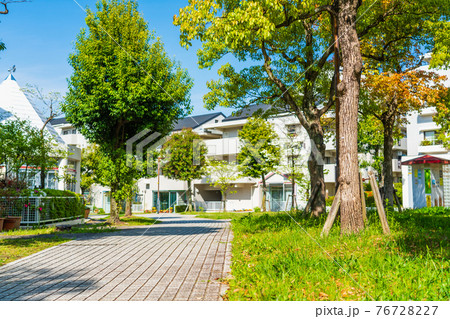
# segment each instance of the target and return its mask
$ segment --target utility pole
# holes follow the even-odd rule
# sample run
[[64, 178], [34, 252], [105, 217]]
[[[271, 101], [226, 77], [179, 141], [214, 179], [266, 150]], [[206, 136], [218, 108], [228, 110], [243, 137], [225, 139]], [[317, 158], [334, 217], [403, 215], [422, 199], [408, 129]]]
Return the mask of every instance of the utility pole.
[[160, 162], [161, 158], [159, 156], [158, 158], [157, 176], [157, 214], [161, 213], [160, 212]]

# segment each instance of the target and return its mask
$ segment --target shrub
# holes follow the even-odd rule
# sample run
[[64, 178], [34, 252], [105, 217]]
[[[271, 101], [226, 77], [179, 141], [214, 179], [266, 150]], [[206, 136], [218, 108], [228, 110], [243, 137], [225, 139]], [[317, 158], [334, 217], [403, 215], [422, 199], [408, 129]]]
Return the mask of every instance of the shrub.
[[450, 216], [450, 208], [448, 207], [423, 207], [425, 208], [415, 209], [404, 209], [403, 212], [405, 214], [414, 214], [429, 215], [433, 216], [434, 215], [443, 215]]
[[261, 212], [261, 208], [259, 207], [254, 207], [254, 212]]
[[365, 191], [372, 191], [372, 188], [370, 183], [363, 183], [363, 187]]
[[104, 209], [102, 208], [99, 209], [99, 214], [103, 215], [106, 214]]
[[175, 212], [178, 213], [182, 213], [186, 211], [187, 207], [187, 205], [179, 205], [175, 206]]
[[403, 205], [402, 188], [402, 183], [394, 183], [394, 188], [398, 197], [400, 201], [400, 204]]
[[326, 206], [331, 206], [334, 200], [335, 196], [329, 196], [326, 200]]

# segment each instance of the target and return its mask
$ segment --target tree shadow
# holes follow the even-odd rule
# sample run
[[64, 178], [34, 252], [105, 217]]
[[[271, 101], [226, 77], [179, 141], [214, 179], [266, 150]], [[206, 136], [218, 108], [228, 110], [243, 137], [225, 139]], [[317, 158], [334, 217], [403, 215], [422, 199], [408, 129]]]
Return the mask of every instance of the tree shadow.
[[401, 250], [415, 256], [423, 255], [422, 256], [430, 255], [434, 258], [450, 258], [450, 246], [449, 242], [450, 234], [450, 216], [440, 215], [432, 215], [410, 212], [412, 213], [395, 214], [392, 219], [396, 222], [395, 228], [401, 235], [396, 238], [396, 243]]
[[41, 300], [49, 296], [55, 297], [55, 294], [59, 295], [63, 295], [67, 293], [76, 294], [84, 292], [88, 290], [95, 290], [99, 288], [93, 280], [78, 278], [80, 275], [79, 269], [68, 270], [58, 274], [54, 274], [54, 269], [48, 268], [37, 269], [31, 266], [17, 264], [4, 271], [0, 274], [0, 301]]

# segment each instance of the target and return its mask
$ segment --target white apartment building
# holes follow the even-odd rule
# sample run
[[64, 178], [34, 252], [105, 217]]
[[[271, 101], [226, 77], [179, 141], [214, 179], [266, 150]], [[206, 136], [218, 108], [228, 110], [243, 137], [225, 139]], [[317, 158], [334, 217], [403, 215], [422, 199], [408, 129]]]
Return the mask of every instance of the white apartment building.
[[[178, 123], [174, 131], [178, 131], [184, 128], [190, 128], [199, 133], [208, 149], [207, 157], [234, 162], [241, 147], [241, 142], [238, 137], [238, 133], [246, 123], [248, 118], [257, 111], [265, 111], [269, 109], [270, 105], [256, 105], [244, 110], [240, 115], [226, 117], [219, 113], [190, 117]], [[293, 189], [298, 207], [304, 207], [308, 199], [306, 190], [292, 184], [286, 162], [284, 162], [276, 172], [271, 173], [266, 176], [266, 184], [268, 192], [266, 207], [273, 211], [281, 210], [291, 207]], [[284, 114], [278, 114], [268, 118], [280, 138], [281, 147], [287, 141], [291, 140], [294, 133], [300, 152], [294, 156], [303, 156], [303, 172], [308, 180], [306, 161], [311, 151], [311, 145], [307, 133], [294, 115]], [[227, 210], [232, 211], [247, 210], [262, 206], [262, 178], [254, 178], [242, 177], [234, 182], [234, 189], [227, 197]], [[211, 176], [206, 176], [193, 182], [195, 204], [197, 208], [201, 207], [207, 211], [219, 211], [222, 206], [222, 197], [219, 189], [210, 185]], [[171, 180], [160, 175], [159, 189], [161, 209], [167, 209], [186, 202], [186, 193], [187, 187], [186, 182]], [[143, 210], [150, 210], [157, 205], [158, 183], [157, 178], [141, 179], [138, 184], [143, 200]], [[328, 195], [334, 195], [335, 156], [336, 152], [332, 141], [327, 144], [326, 155], [323, 161], [326, 174], [325, 179]], [[286, 153], [282, 157], [287, 160], [290, 154]]]
[[[37, 108], [33, 106], [27, 98], [12, 74], [9, 74], [7, 78], [0, 84], [0, 122], [11, 120], [15, 118], [29, 121], [31, 125], [38, 129], [42, 129], [45, 119]], [[51, 123], [48, 123], [45, 128], [53, 137], [57, 143], [69, 153], [67, 157], [60, 160], [58, 168], [48, 171], [46, 179], [46, 188], [52, 189], [69, 190], [80, 193], [80, 173], [81, 149], [74, 144], [68, 143], [60, 136]], [[40, 174], [33, 174], [28, 177], [28, 183], [31, 188], [40, 186]], [[72, 175], [75, 182], [67, 183], [63, 177], [64, 173]], [[24, 172], [29, 172], [26, 167], [22, 167]]]

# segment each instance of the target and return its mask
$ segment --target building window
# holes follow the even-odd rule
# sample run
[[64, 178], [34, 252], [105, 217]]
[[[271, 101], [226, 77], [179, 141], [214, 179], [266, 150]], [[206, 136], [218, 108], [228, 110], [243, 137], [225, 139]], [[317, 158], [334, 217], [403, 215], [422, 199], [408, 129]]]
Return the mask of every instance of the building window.
[[146, 185], [146, 189], [149, 190], [150, 188], [150, 184], [147, 183]]
[[63, 133], [63, 135], [69, 135], [70, 130], [69, 132], [69, 130], [64, 130]]
[[433, 131], [425, 131], [424, 134], [424, 140], [428, 140], [431, 141], [435, 139], [435, 133], [437, 132]]
[[76, 129], [73, 129], [72, 132], [72, 134], [77, 134], [77, 133]]

